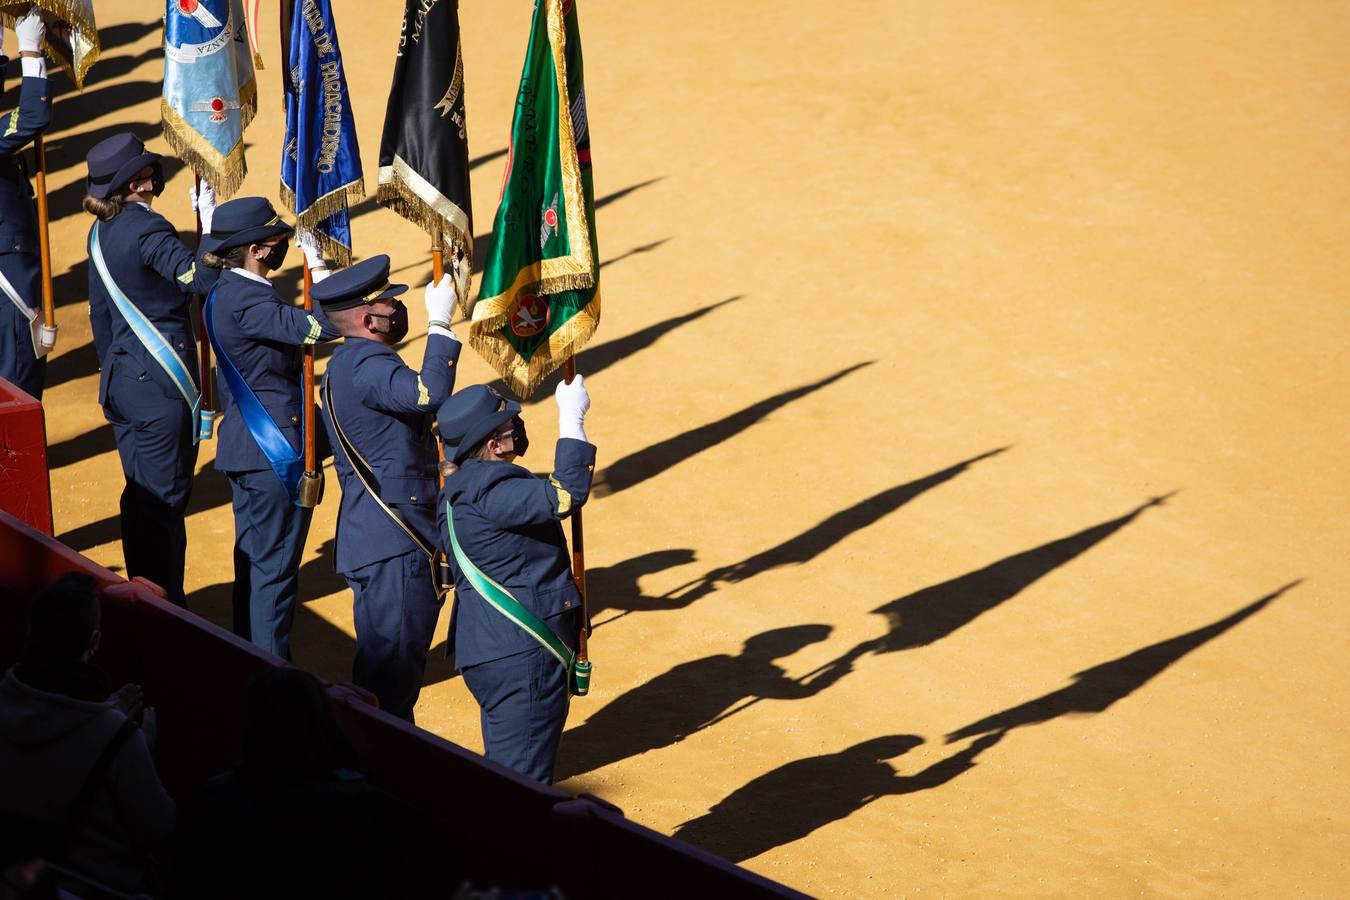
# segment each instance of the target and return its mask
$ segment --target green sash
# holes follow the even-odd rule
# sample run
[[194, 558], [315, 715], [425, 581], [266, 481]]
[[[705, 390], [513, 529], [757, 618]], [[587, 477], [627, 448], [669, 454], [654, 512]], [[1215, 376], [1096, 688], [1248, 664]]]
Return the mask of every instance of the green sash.
[[456, 537], [451, 504], [447, 500], [446, 507], [448, 529], [454, 556], [472, 586], [492, 607], [530, 634], [570, 672], [575, 658], [573, 653], [561, 640], [552, 629], [517, 601], [506, 588], [498, 584], [474, 565], [464, 553]]

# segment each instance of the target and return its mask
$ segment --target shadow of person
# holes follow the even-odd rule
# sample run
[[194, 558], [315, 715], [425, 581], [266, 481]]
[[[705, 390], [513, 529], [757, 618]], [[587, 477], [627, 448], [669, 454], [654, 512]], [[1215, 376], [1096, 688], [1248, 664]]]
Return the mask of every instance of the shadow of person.
[[1016, 728], [1048, 721], [1059, 716], [1100, 713], [1138, 689], [1187, 654], [1215, 638], [1261, 610], [1283, 594], [1301, 583], [1301, 579], [1290, 583], [1213, 623], [1148, 646], [1122, 657], [1075, 674], [1073, 684], [972, 723], [947, 734], [947, 743], [990, 732], [1004, 733]]
[[774, 395], [716, 421], [692, 429], [645, 448], [618, 460], [598, 473], [591, 492], [592, 496], [603, 497], [634, 486], [697, 454], [708, 450], [748, 429], [787, 404], [814, 393], [859, 370], [872, 365], [874, 361], [868, 361], [847, 367], [816, 381]]
[[719, 582], [735, 583], [744, 581], [779, 567], [805, 564], [849, 535], [872, 525], [923, 493], [956, 477], [978, 462], [1001, 454], [1010, 448], [1002, 447], [978, 455], [921, 478], [888, 488], [835, 513], [803, 532], [779, 544], [734, 564], [713, 569], [697, 579], [674, 589], [660, 599], [674, 596], [685, 606], [716, 590]]
[[1152, 498], [1124, 515], [998, 561], [988, 566], [894, 600], [871, 612], [885, 616], [890, 629], [882, 637], [862, 642], [822, 669], [835, 664], [850, 664], [868, 653], [889, 653], [922, 647], [944, 638], [1015, 596], [1040, 579], [1084, 553], [1132, 522], [1146, 510], [1162, 505], [1177, 492]]
[[912, 775], [900, 775], [889, 761], [924, 743], [917, 735], [899, 734], [870, 739], [836, 753], [794, 761], [754, 779], [713, 806], [707, 814], [679, 825], [673, 836], [733, 862], [740, 862], [804, 837], [819, 828], [845, 818], [879, 798], [913, 793], [942, 786], [975, 766], [978, 755], [999, 741], [1001, 734], [985, 736], [968, 747]]
[[835, 671], [804, 683], [791, 679], [773, 662], [829, 637], [832, 627], [822, 624], [805, 624], [770, 630], [748, 639], [739, 655], [719, 654], [685, 662], [623, 694], [597, 711], [583, 724], [564, 732], [558, 759], [558, 780], [579, 775], [648, 751], [669, 746], [700, 730], [727, 708], [747, 697], [793, 700], [811, 697], [832, 685], [845, 671]]
[[670, 610], [682, 608], [686, 602], [680, 599], [644, 595], [638, 582], [642, 577], [696, 561], [695, 551], [689, 548], [673, 548], [648, 552], [607, 567], [587, 568], [586, 573], [588, 611], [592, 619], [603, 611], [620, 610], [624, 612]]

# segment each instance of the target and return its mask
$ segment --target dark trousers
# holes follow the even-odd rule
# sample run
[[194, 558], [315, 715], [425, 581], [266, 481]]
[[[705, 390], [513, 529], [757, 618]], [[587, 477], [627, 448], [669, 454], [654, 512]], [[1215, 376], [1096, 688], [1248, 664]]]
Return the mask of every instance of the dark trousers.
[[353, 682], [377, 695], [382, 709], [413, 722], [413, 710], [420, 691], [427, 657], [442, 602], [432, 581], [429, 560], [419, 551], [413, 551], [343, 573], [354, 593], [354, 616], [357, 639], [353, 670]]
[[313, 511], [295, 506], [272, 469], [262, 471], [226, 472], [232, 490], [236, 540], [234, 555], [235, 582], [233, 591], [234, 631], [260, 647], [284, 659], [290, 660], [290, 637], [298, 594], [299, 566]]
[[184, 518], [191, 490], [198, 448], [192, 441], [194, 421], [184, 399], [175, 392], [172, 396], [146, 373], [121, 358], [111, 363], [104, 414], [112, 426], [126, 482], [120, 503], [123, 549], [128, 577], [142, 576], [164, 588], [170, 601], [185, 607], [184, 580], [186, 537]]
[[553, 655], [540, 646], [519, 654], [463, 668], [462, 674], [466, 684], [478, 704], [486, 757], [545, 784], [551, 784], [558, 747], [568, 711], [569, 697], [566, 671]]
[[[41, 401], [45, 381], [46, 359], [37, 357], [34, 353], [31, 330], [27, 317], [20, 312], [6, 294], [0, 291], [0, 376]], [[40, 292], [40, 270], [37, 257], [30, 253], [0, 253], [0, 270], [22, 299], [41, 316], [39, 304]]]

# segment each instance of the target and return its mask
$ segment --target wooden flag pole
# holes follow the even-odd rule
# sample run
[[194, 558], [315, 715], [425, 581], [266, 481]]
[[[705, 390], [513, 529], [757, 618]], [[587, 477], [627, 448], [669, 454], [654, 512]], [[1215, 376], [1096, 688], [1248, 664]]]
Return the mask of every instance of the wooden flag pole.
[[[588, 648], [588, 641], [590, 626], [585, 574], [583, 521], [581, 507], [572, 511], [571, 522], [571, 544], [573, 576], [581, 598], [580, 613], [580, 621], [578, 629], [577, 662], [581, 664], [589, 663]], [[577, 375], [575, 357], [570, 355], [565, 364], [565, 381], [570, 384]]]
[[38, 134], [34, 140], [36, 163], [36, 196], [39, 225], [39, 239], [43, 317], [43, 330], [42, 339], [44, 344], [54, 345], [56, 329], [49, 224], [48, 199], [46, 185], [46, 173], [45, 142], [42, 134]]
[[[200, 352], [200, 378], [202, 405], [202, 420], [200, 430], [200, 439], [205, 440], [212, 438], [215, 413], [210, 341], [206, 331], [205, 309], [205, 298], [201, 295], [196, 295]], [[200, 211], [196, 210], [196, 228], [197, 246], [200, 250], [203, 228]], [[200, 197], [202, 181], [201, 177], [195, 174], [196, 195]]]
[[[317, 505], [322, 484], [322, 478], [317, 469], [315, 430], [314, 380], [315, 344], [309, 343], [304, 346], [303, 369], [303, 401], [304, 474], [302, 478], [300, 507], [311, 508]], [[303, 307], [307, 313], [313, 311], [313, 301], [311, 293], [313, 282], [308, 265], [303, 266]]]

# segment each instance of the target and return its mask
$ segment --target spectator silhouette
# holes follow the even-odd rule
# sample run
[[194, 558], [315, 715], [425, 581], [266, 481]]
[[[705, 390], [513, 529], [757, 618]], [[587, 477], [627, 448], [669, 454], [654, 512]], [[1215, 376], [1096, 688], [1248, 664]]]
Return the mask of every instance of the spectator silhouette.
[[914, 775], [900, 775], [886, 760], [898, 757], [924, 742], [916, 735], [900, 734], [871, 739], [836, 753], [794, 761], [758, 777], [713, 806], [706, 815], [682, 824], [673, 836], [734, 862], [750, 859], [783, 844], [802, 838], [821, 827], [850, 815], [878, 798], [906, 794], [941, 786], [972, 768], [979, 754], [1002, 738], [1002, 733], [985, 736]]
[[720, 654], [682, 663], [610, 702], [582, 724], [565, 732], [560, 748], [557, 780], [581, 774], [647, 751], [669, 746], [700, 730], [737, 702], [746, 698], [799, 699], [814, 696], [847, 673], [848, 667], [837, 667], [817, 678], [801, 682], [789, 678], [773, 660], [792, 655], [807, 646], [826, 639], [832, 630], [828, 625], [812, 624], [774, 629], [747, 639], [740, 655]]
[[[0, 680], [0, 794], [4, 799], [5, 829], [26, 833], [43, 856], [113, 889], [130, 893], [147, 890], [152, 857], [170, 838], [175, 820], [175, 805], [158, 779], [150, 751], [153, 740], [153, 710], [143, 708], [141, 687], [130, 684], [112, 693], [106, 676], [88, 662], [100, 643], [100, 600], [94, 580], [84, 573], [69, 573], [32, 599], [27, 646], [19, 662]], [[136, 724], [144, 716], [145, 730]]]
[[327, 695], [316, 677], [289, 665], [262, 672], [249, 686], [247, 724], [242, 761], [233, 769], [208, 781], [199, 795], [175, 869], [172, 896], [187, 898], [386, 898], [405, 895], [405, 881], [375, 789], [351, 766], [351, 752], [337, 727]]

